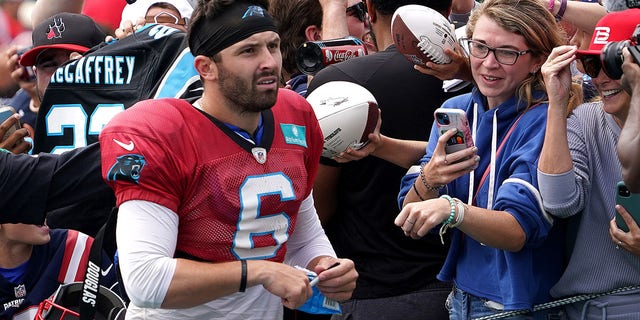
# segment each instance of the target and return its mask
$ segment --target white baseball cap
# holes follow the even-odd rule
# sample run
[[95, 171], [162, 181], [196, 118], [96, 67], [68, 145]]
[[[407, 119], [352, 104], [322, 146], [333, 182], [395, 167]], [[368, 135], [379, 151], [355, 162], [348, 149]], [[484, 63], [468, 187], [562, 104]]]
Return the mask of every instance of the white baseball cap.
[[193, 11], [193, 7], [189, 0], [135, 0], [135, 2], [131, 4], [128, 3], [124, 8], [122, 12], [122, 16], [120, 24], [120, 27], [124, 27], [124, 22], [127, 21], [136, 22], [138, 18], [144, 18], [149, 8], [153, 5], [157, 3], [163, 2], [168, 3], [176, 7], [180, 13], [183, 18], [190, 18]]

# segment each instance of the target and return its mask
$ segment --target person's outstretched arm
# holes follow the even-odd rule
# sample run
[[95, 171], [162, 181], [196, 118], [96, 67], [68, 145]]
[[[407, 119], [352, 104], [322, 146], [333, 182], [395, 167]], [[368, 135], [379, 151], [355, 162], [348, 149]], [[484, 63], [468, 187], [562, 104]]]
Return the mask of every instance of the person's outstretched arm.
[[33, 8], [31, 19], [32, 27], [36, 26], [45, 19], [54, 15], [61, 12], [77, 13], [81, 13], [84, 4], [84, 0], [37, 0]]
[[638, 133], [640, 129], [640, 80], [640, 67], [637, 63], [633, 61], [627, 49], [623, 49], [623, 53], [625, 57], [625, 61], [622, 66], [623, 72], [622, 83], [626, 90], [631, 94], [631, 98], [629, 112], [626, 121], [620, 134], [619, 140], [617, 148], [617, 153], [622, 166], [622, 171], [623, 179], [628, 188], [633, 192], [640, 192], [640, 137]]

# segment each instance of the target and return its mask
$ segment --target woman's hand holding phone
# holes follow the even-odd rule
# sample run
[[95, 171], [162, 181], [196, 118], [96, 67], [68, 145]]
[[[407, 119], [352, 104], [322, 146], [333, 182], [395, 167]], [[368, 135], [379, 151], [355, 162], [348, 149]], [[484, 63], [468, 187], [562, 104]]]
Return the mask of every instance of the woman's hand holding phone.
[[448, 154], [445, 150], [448, 141], [454, 137], [457, 133], [457, 129], [453, 128], [446, 131], [440, 135], [434, 152], [429, 162], [425, 164], [423, 171], [426, 179], [430, 185], [445, 185], [457, 178], [474, 170], [477, 166], [480, 159], [477, 155], [477, 148], [473, 146]]
[[616, 213], [615, 218], [610, 221], [610, 227], [609, 232], [612, 240], [617, 248], [622, 248], [640, 256], [640, 227], [637, 225], [640, 220], [640, 194], [636, 193], [631, 193], [626, 187], [622, 181], [617, 184], [616, 191]]
[[449, 154], [473, 146], [473, 140], [466, 114], [462, 109], [453, 109], [439, 108], [434, 111], [435, 122], [438, 129], [438, 133], [442, 136], [447, 131], [454, 128], [457, 129], [452, 137], [448, 140], [444, 150]]
[[477, 149], [474, 147], [473, 140], [466, 114], [462, 109], [453, 109], [439, 108], [434, 111], [434, 116], [439, 135], [439, 144], [444, 142], [445, 164], [455, 164], [469, 160], [473, 160], [470, 165], [465, 166], [471, 170], [477, 168], [477, 157], [476, 153]]
[[[456, 128], [452, 128], [441, 133], [438, 140], [438, 145], [435, 150], [442, 149], [444, 155], [442, 155], [444, 164], [455, 169], [461, 168], [465, 168], [470, 171], [475, 169], [479, 160], [479, 156], [477, 156], [477, 148], [470, 142], [467, 146], [463, 141], [461, 144], [460, 131]], [[457, 141], [454, 148], [451, 148], [453, 140]]]

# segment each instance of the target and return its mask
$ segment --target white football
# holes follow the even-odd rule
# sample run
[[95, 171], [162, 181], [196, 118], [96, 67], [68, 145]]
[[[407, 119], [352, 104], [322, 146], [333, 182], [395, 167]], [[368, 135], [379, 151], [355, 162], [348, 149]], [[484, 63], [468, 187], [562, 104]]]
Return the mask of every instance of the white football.
[[307, 100], [311, 105], [319, 122], [324, 138], [323, 157], [331, 158], [350, 148], [357, 149], [362, 148], [368, 141], [368, 135], [374, 131], [379, 115], [377, 102], [373, 95], [365, 88], [355, 83], [343, 81], [331, 81], [320, 86], [308, 95]]
[[397, 9], [393, 14], [391, 30], [396, 48], [400, 52], [411, 62], [418, 65], [423, 65], [427, 62], [431, 61], [438, 64], [445, 64], [450, 62], [451, 58], [444, 53], [445, 48], [455, 48], [456, 44], [455, 28], [446, 17], [437, 11], [428, 7], [419, 5], [405, 5]]

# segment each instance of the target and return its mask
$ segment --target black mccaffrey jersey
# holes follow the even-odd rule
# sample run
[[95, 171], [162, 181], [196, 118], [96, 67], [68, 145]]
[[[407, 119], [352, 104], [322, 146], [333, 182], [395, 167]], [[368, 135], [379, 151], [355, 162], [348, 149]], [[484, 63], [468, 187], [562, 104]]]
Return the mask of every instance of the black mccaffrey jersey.
[[97, 142], [99, 132], [114, 115], [143, 99], [166, 97], [184, 97], [190, 95], [190, 85], [200, 86], [199, 77], [193, 66], [193, 57], [186, 47], [186, 33], [167, 26], [153, 24], [146, 26], [127, 38], [99, 47], [77, 60], [73, 60], [57, 69], [52, 76], [39, 111], [34, 140], [34, 153], [45, 152], [60, 153]]
[[[59, 67], [52, 76], [38, 114], [34, 144], [34, 153], [46, 152], [60, 154], [76, 148], [92, 145], [86, 152], [98, 154], [85, 156], [98, 162], [68, 168], [64, 174], [101, 177], [100, 166], [100, 153], [97, 143], [99, 133], [112, 117], [141, 100], [167, 97], [188, 98], [201, 95], [201, 82], [193, 64], [193, 57], [186, 45], [186, 33], [167, 26], [153, 24], [146, 26], [127, 38], [93, 49], [83, 57]], [[76, 197], [69, 185], [53, 185], [49, 193], [54, 194], [60, 189], [67, 193], [66, 198], [76, 200], [60, 206], [47, 205], [47, 224], [53, 228], [72, 228], [93, 236], [106, 220], [116, 200], [112, 192], [102, 181], [100, 186], [92, 186], [90, 190], [81, 190], [77, 194], [93, 194], [89, 196]]]

